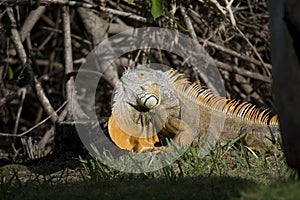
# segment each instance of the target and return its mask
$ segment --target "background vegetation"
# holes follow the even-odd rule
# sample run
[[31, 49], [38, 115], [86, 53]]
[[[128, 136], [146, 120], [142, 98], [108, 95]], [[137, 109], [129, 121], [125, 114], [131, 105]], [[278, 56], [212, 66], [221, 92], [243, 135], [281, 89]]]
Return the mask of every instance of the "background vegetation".
[[[47, 199], [57, 197], [61, 199], [72, 197], [76, 199], [93, 199], [97, 197], [110, 198], [133, 198], [164, 199], [170, 197], [181, 199], [189, 197], [195, 199], [229, 199], [234, 198], [249, 199], [266, 198], [281, 199], [294, 199], [299, 196], [299, 182], [292, 182], [294, 172], [286, 166], [280, 145], [274, 145], [273, 153], [265, 154], [252, 151], [237, 142], [230, 142], [224, 146], [219, 145], [206, 157], [200, 159], [197, 155], [197, 148], [192, 147], [174, 164], [156, 172], [141, 174], [127, 174], [115, 171], [94, 160], [87, 155], [75, 133], [72, 121], [72, 114], [68, 103], [76, 71], [84, 61], [88, 53], [104, 39], [122, 31], [139, 27], [159, 27], [175, 29], [199, 41], [214, 60], [221, 73], [229, 97], [251, 102], [262, 107], [274, 109], [271, 93], [272, 76], [271, 78], [269, 18], [266, 1], [229, 1], [225, 0], [191, 1], [164, 1], [160, 0], [144, 1], [99, 1], [93, 0], [79, 1], [51, 0], [32, 1], [22, 0], [16, 1], [6, 0], [0, 2], [0, 158], [1, 174], [0, 199], [29, 199], [43, 197]], [[194, 80], [202, 77], [189, 66], [182, 65], [183, 59], [165, 52], [141, 50], [124, 55], [99, 83], [96, 106], [102, 128], [107, 129], [107, 118], [110, 114], [110, 100], [115, 83], [125, 67], [133, 67], [140, 63], [155, 62], [165, 63], [187, 74]]]

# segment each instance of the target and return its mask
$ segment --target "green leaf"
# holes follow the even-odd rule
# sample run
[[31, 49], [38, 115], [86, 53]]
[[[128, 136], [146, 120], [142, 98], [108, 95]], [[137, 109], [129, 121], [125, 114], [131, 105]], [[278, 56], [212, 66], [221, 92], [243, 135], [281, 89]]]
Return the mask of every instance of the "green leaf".
[[152, 4], [151, 2], [151, 13], [154, 19], [154, 20], [162, 15], [163, 9], [163, 7], [162, 0], [151, 0]]
[[130, 4], [133, 3], [134, 0], [128, 0], [129, 5]]
[[7, 76], [8, 80], [12, 80], [14, 76], [14, 73], [11, 67], [8, 67], [7, 69], [7, 73], [6, 78]]

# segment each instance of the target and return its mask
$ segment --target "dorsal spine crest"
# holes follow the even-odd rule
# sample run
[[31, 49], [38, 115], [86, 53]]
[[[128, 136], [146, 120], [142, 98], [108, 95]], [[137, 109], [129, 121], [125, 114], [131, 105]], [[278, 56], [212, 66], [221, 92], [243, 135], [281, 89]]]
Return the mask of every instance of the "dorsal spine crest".
[[215, 94], [209, 89], [202, 87], [197, 82], [191, 83], [188, 78], [184, 78], [185, 75], [179, 73], [175, 70], [171, 69], [171, 70], [167, 71], [169, 79], [179, 93], [184, 96], [200, 105], [204, 106], [217, 112], [220, 112], [239, 119], [247, 121], [249, 123], [253, 123], [271, 125], [278, 125], [278, 118], [276, 115], [271, 118], [269, 117], [270, 111], [267, 109], [261, 109], [254, 105], [246, 102], [241, 102], [238, 100], [230, 100]]

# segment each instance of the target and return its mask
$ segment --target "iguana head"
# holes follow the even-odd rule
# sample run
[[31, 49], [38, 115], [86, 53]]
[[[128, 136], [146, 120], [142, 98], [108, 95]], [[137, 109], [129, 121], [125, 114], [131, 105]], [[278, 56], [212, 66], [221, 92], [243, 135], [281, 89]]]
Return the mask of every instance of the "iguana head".
[[121, 103], [121, 101], [127, 100], [127, 103], [141, 110], [147, 110], [152, 109], [158, 105], [159, 105], [161, 96], [160, 95], [160, 90], [158, 86], [158, 82], [156, 74], [158, 75], [160, 73], [151, 73], [151, 69], [143, 68], [145, 69], [128, 70], [123, 74], [118, 85], [117, 84], [116, 94], [114, 99], [116, 103]]

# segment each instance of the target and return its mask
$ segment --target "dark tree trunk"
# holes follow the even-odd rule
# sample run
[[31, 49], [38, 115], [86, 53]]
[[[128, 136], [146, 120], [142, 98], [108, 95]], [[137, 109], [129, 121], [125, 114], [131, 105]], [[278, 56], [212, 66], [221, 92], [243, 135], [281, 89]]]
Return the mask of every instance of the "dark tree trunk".
[[286, 156], [287, 163], [291, 166], [296, 168], [300, 168], [300, 120], [299, 116], [300, 112], [300, 66], [299, 62], [300, 56], [300, 1], [296, 0], [277, 1], [268, 0], [271, 23], [271, 48], [273, 84], [273, 92], [275, 99], [275, 103], [279, 116], [283, 146]]

